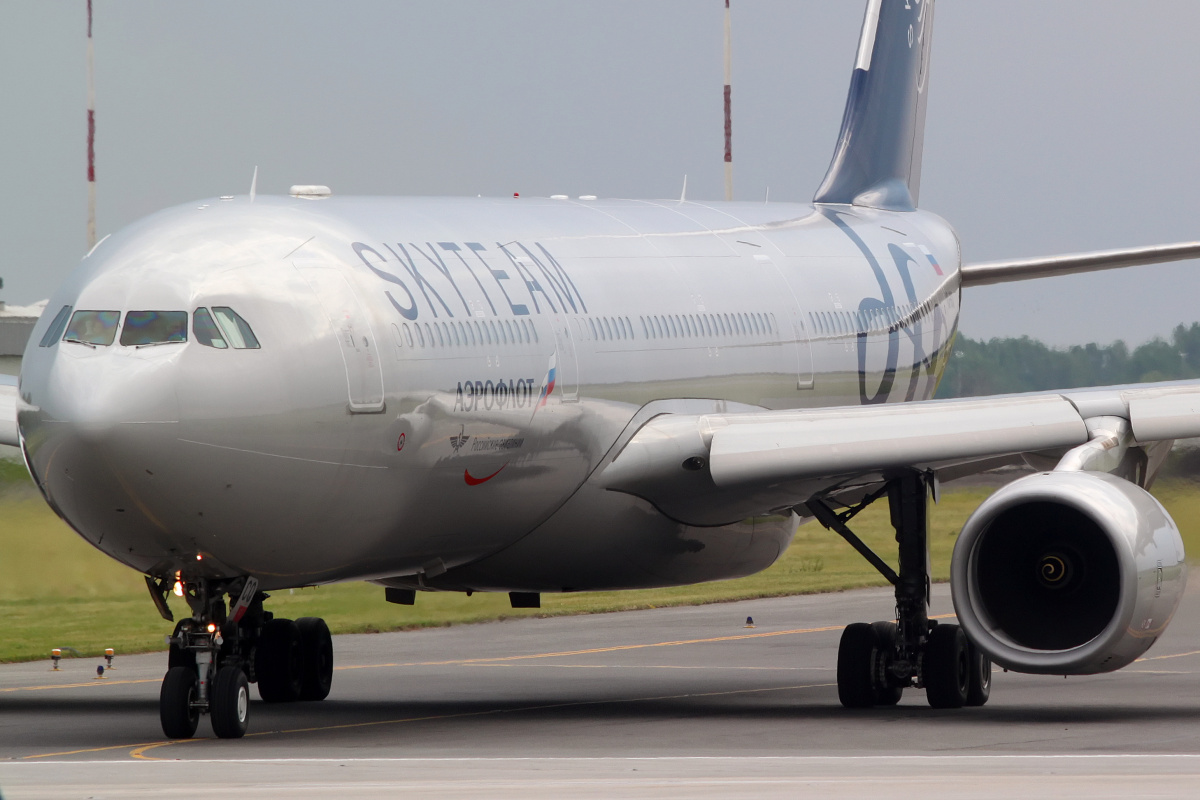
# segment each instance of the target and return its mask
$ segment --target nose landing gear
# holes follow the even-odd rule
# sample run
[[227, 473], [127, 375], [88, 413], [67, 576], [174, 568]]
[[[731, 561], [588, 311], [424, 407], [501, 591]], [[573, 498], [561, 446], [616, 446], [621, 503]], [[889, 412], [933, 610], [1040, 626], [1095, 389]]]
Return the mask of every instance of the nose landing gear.
[[[208, 714], [217, 738], [240, 738], [246, 734], [249, 717], [249, 683], [258, 681], [260, 697], [269, 703], [324, 699], [330, 691], [333, 667], [332, 641], [327, 625], [320, 618], [277, 619], [261, 605], [268, 596], [258, 590], [258, 582], [252, 576], [230, 580], [202, 579], [181, 584], [193, 615], [178, 622], [170, 642], [167, 671], [160, 692], [160, 719], [164, 734], [173, 740], [193, 737], [201, 715]], [[168, 621], [172, 618], [164, 598], [170, 582], [147, 579], [159, 611]], [[223, 597], [230, 595], [228, 612]]]

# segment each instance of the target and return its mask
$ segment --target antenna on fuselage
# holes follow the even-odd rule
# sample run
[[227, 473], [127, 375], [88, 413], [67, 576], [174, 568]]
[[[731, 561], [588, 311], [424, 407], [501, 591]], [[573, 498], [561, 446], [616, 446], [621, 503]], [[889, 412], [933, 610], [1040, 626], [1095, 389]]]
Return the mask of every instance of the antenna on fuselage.
[[679, 202], [682, 203], [686, 202], [687, 177], [686, 173], [683, 178], [683, 183]]
[[731, 31], [730, 0], [725, 0], [724, 29], [724, 162], [725, 200], [730, 202], [733, 198], [731, 135]]
[[88, 193], [87, 241], [89, 252], [94, 249], [97, 242], [95, 208], [96, 204], [94, 143], [95, 135], [95, 114], [94, 69], [92, 26], [92, 0], [87, 0], [87, 36], [86, 49], [87, 71], [87, 171]]
[[256, 164], [253, 171], [252, 181], [249, 193], [249, 197], [250, 203], [253, 203], [255, 199], [256, 193], [257, 176], [258, 168]]

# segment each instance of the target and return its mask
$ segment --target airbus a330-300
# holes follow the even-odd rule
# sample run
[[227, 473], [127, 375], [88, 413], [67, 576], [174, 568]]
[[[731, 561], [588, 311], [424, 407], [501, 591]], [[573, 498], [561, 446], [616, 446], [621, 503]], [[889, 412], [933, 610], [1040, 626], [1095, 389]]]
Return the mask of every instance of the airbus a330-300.
[[[241, 737], [248, 725], [250, 682], [266, 701], [322, 700], [330, 691], [334, 651], [322, 619], [276, 619], [263, 605], [266, 591], [352, 580], [374, 581], [402, 604], [422, 591], [510, 592], [514, 606], [535, 606], [541, 593], [662, 587], [750, 575], [774, 563], [802, 522], [815, 520], [843, 535], [896, 586], [895, 619], [846, 627], [837, 658], [838, 697], [848, 707], [896, 704], [905, 689], [923, 689], [934, 707], [976, 706], [988, 700], [992, 662], [1022, 673], [1087, 674], [1123, 668], [1154, 644], [1176, 609], [1187, 573], [1177, 525], [1146, 490], [1174, 439], [1200, 435], [1200, 384], [1173, 383], [947, 401], [930, 400], [952, 349], [964, 286], [1200, 256], [1198, 243], [965, 266], [953, 228], [917, 206], [934, 2], [869, 0], [836, 154], [812, 204], [539, 198], [344, 198], [310, 185], [283, 197], [223, 197], [160, 212], [101, 241], [54, 295], [25, 352], [19, 383], [0, 386], [0, 441], [19, 445], [44, 499], [82, 538], [144, 575], [161, 614], [171, 618], [165, 595], [178, 586], [192, 613], [176, 624], [159, 699], [166, 735], [192, 737], [205, 713], [219, 737]], [[1023, 459], [1044, 469], [1001, 488], [970, 517], [956, 543], [951, 579], [958, 624], [930, 620], [925, 509], [940, 480]], [[899, 568], [894, 570], [852, 534], [853, 514], [886, 497], [897, 532]]]

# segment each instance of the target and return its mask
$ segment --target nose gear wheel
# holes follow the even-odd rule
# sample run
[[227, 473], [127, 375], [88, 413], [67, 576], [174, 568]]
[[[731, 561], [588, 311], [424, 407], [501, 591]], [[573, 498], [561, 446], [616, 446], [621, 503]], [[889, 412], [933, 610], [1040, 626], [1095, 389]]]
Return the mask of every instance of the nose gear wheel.
[[[257, 590], [257, 580], [249, 577], [223, 581], [179, 578], [193, 616], [180, 620], [170, 641], [167, 671], [160, 690], [160, 719], [164, 734], [173, 740], [194, 737], [200, 716], [209, 714], [215, 736], [227, 739], [244, 737], [250, 725], [250, 682], [258, 682], [260, 697], [269, 702], [289, 702], [299, 700], [322, 700], [330, 693], [333, 671], [332, 639], [325, 621], [312, 617], [296, 621], [276, 619], [262, 608], [267, 595]], [[171, 579], [147, 580], [161, 613], [166, 606], [165, 595]]]

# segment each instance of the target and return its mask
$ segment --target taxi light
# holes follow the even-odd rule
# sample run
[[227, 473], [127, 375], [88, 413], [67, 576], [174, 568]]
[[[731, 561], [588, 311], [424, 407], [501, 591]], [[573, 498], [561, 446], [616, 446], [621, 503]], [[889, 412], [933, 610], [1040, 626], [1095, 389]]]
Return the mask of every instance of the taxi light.
[[178, 597], [184, 597], [184, 589], [182, 581], [177, 580], [174, 585], [173, 590], [174, 594]]
[[207, 626], [207, 630], [210, 634], [215, 632], [217, 627], [214, 623], [210, 622]]

